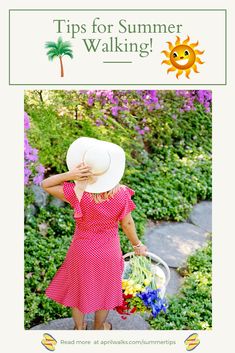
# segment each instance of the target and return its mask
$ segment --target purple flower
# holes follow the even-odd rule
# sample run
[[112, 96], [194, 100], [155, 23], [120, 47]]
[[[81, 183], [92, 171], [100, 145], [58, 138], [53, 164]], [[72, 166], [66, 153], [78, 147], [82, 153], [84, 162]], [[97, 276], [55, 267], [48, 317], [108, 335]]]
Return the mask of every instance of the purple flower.
[[24, 184], [27, 185], [29, 181], [29, 178], [31, 174], [31, 172], [26, 166], [24, 169]]
[[38, 172], [38, 173], [43, 174], [45, 171], [45, 169], [41, 164], [37, 166], [36, 169]]
[[118, 106], [114, 106], [111, 108], [111, 112], [113, 116], [118, 116], [119, 107]]
[[155, 289], [155, 290], [150, 287], [146, 287], [145, 291], [140, 293], [137, 293], [137, 295], [144, 303], [144, 304], [146, 307], [151, 309], [152, 314], [154, 318], [162, 311], [166, 312], [167, 304], [166, 299], [160, 297], [160, 289]]
[[144, 135], [145, 131], [142, 129], [137, 132], [141, 135]]
[[182, 110], [185, 111], [195, 110], [195, 103], [197, 102], [204, 106], [206, 112], [210, 112], [211, 110], [212, 95], [211, 91], [205, 90], [189, 90], [191, 91], [185, 90], [177, 90], [176, 93], [177, 96], [185, 98], [183, 100]]
[[91, 106], [93, 105], [94, 101], [95, 100], [91, 97], [89, 97], [88, 100], [88, 105]]
[[[38, 151], [36, 148], [32, 148], [30, 144], [29, 143], [26, 133], [24, 135], [24, 184], [27, 185], [31, 182], [31, 178], [35, 184], [40, 184], [44, 176], [45, 168], [40, 164], [38, 164]], [[29, 117], [26, 112], [24, 115], [24, 122], [25, 130], [31, 129], [30, 128], [30, 126]]]
[[24, 114], [24, 129], [27, 130], [30, 128], [29, 116], [28, 115], [25, 111]]
[[103, 124], [103, 123], [100, 119], [96, 119], [96, 123], [95, 121], [96, 126], [104, 125]]
[[37, 185], [39, 185], [43, 179], [43, 175], [36, 175], [33, 179], [33, 183]]

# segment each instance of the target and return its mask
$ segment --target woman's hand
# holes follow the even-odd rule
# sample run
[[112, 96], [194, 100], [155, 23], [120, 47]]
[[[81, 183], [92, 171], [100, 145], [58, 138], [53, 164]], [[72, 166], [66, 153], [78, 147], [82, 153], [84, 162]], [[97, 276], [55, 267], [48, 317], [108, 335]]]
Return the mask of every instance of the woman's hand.
[[80, 180], [76, 181], [76, 189], [77, 187], [80, 191], [84, 191], [88, 183], [88, 177], [87, 178], [86, 176], [84, 180]]
[[134, 252], [137, 256], [138, 255], [146, 256], [148, 254], [146, 253], [148, 250], [147, 248], [143, 243], [140, 247], [134, 248]]
[[91, 169], [92, 168], [88, 166], [83, 162], [76, 167], [68, 172], [68, 173], [70, 180], [82, 181], [86, 182], [84, 181], [88, 180], [88, 177], [92, 175]]

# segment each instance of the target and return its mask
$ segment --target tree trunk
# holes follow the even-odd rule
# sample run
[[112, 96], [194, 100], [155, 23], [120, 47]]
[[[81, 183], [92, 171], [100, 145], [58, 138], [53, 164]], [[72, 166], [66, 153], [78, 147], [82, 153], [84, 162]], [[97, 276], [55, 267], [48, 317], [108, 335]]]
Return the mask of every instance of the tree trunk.
[[64, 77], [64, 71], [62, 59], [62, 56], [59, 56], [60, 62], [61, 76], [62, 77]]
[[41, 90], [38, 91], [39, 97], [41, 102], [44, 103], [43, 98], [43, 94], [42, 96], [43, 91]]

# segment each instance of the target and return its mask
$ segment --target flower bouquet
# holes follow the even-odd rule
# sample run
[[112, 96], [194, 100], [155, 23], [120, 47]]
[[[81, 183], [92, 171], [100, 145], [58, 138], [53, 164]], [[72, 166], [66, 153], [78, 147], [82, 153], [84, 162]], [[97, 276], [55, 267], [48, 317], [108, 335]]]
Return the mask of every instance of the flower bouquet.
[[[166, 300], [164, 297], [166, 287], [170, 277], [170, 272], [168, 267], [165, 262], [155, 255], [147, 252], [147, 256], [138, 256], [133, 253], [127, 253], [124, 257], [130, 256], [131, 257], [129, 261], [125, 263], [122, 280], [123, 302], [121, 306], [117, 306], [115, 309], [120, 314], [122, 319], [126, 319], [128, 315], [138, 312], [145, 315], [147, 313], [153, 316], [154, 318], [162, 311], [166, 312], [167, 304]], [[160, 263], [166, 269], [166, 276], [159, 264]], [[151, 259], [158, 261], [158, 264], [153, 264]]]

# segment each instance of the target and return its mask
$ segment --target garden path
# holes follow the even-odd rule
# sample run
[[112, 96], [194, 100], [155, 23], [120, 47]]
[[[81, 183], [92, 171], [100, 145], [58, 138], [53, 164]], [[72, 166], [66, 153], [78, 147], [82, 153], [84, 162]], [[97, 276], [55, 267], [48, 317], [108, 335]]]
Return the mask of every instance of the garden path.
[[[209, 201], [203, 201], [194, 206], [189, 218], [186, 222], [160, 222], [156, 225], [150, 221], [146, 229], [145, 236], [146, 244], [149, 251], [154, 253], [161, 257], [166, 262], [170, 268], [171, 274], [171, 279], [167, 288], [167, 294], [171, 295], [177, 293], [182, 283], [182, 278], [176, 270], [178, 267], [183, 266], [187, 257], [193, 253], [197, 249], [205, 245], [212, 230], [212, 203]], [[121, 319], [119, 314], [114, 311], [109, 311], [108, 320], [112, 321], [113, 330], [148, 330], [151, 328], [141, 315], [138, 314], [132, 315], [125, 320]], [[73, 320], [69, 318], [54, 320], [46, 324], [38, 325], [32, 328], [32, 330], [73, 330]], [[87, 315], [86, 319], [88, 323], [88, 329], [92, 328], [93, 313]]]

